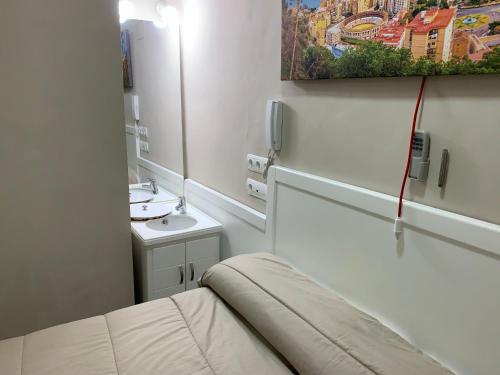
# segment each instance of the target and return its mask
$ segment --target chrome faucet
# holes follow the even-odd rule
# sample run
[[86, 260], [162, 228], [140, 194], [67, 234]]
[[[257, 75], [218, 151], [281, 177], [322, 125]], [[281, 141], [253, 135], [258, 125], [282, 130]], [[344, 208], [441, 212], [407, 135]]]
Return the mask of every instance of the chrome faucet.
[[179, 213], [184, 214], [186, 213], [186, 199], [184, 196], [180, 196], [182, 197], [179, 197], [179, 201], [176, 207], [175, 208]]
[[150, 188], [152, 190], [153, 194], [157, 195], [159, 193], [157, 181], [156, 180], [152, 178], [148, 178], [149, 183], [145, 184], [142, 184], [142, 187], [146, 188]]

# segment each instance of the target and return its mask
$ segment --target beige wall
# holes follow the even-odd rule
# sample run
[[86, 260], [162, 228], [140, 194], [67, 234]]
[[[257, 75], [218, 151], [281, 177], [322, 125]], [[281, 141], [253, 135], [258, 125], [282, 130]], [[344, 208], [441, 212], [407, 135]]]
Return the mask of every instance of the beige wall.
[[133, 299], [130, 227], [128, 212], [126, 156], [125, 146], [117, 5], [115, 1], [88, 0], [3, 0], [0, 13], [0, 67], [2, 89], [0, 93], [0, 161], [2, 166], [0, 192], [0, 338], [24, 334], [33, 330], [102, 313], [131, 304]]
[[126, 123], [133, 126], [132, 107], [132, 95], [138, 95], [140, 99], [140, 125], [148, 128], [148, 138], [141, 138], [149, 143], [149, 153], [141, 152], [142, 157], [183, 175], [182, 118], [180, 68], [179, 27], [167, 27], [159, 30], [151, 21], [142, 21], [130, 20], [121, 27], [129, 30], [131, 42], [133, 79], [135, 88], [126, 90], [124, 97], [125, 103]]
[[[420, 78], [378, 79], [358, 79], [311, 82], [280, 82], [280, 44], [281, 0], [241, 0], [236, 7], [231, 0], [186, 0], [184, 4], [183, 41], [183, 62], [185, 95], [188, 177], [264, 212], [265, 204], [246, 195], [245, 182], [247, 177], [246, 164], [246, 153], [265, 155], [263, 125], [266, 99], [282, 98], [286, 105], [284, 145], [279, 162], [284, 166], [324, 176], [393, 195], [398, 194], [404, 168], [412, 115], [420, 82]], [[430, 78], [423, 108], [421, 127], [432, 132], [432, 158], [429, 182], [425, 185], [410, 183], [409, 194], [416, 201], [490, 221], [500, 223], [500, 201], [499, 197], [500, 123], [498, 112], [500, 76]], [[451, 160], [447, 190], [442, 196], [436, 185], [442, 148], [450, 149]]]

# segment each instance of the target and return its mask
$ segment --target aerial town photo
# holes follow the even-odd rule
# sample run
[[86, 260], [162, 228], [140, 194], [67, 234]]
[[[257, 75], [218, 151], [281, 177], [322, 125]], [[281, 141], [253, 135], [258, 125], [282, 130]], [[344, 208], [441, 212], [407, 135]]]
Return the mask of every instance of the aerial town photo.
[[479, 74], [500, 74], [500, 0], [286, 0], [282, 0], [282, 80], [301, 80], [343, 78]]

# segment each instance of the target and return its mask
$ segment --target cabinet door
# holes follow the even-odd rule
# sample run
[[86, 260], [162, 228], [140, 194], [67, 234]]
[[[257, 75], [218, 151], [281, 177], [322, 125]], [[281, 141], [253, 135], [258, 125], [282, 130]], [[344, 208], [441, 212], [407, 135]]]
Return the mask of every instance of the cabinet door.
[[152, 265], [153, 269], [160, 269], [172, 267], [179, 264], [184, 264], [185, 260], [185, 242], [166, 246], [160, 248], [156, 248], [152, 250]]
[[186, 290], [189, 290], [198, 288], [197, 280], [202, 276], [204, 272], [208, 270], [211, 267], [219, 262], [219, 258], [211, 258], [213, 259], [207, 258], [209, 259], [204, 259], [196, 261], [188, 262], [186, 271], [187, 273], [187, 279]]
[[209, 237], [196, 240], [187, 241], [186, 246], [186, 261], [187, 263], [198, 260], [210, 258], [220, 260], [220, 253], [219, 236], [217, 235], [215, 236]]
[[186, 290], [198, 288], [197, 281], [203, 274], [207, 270], [212, 266], [216, 264], [220, 261], [220, 246], [219, 235], [186, 242], [186, 267], [187, 279]]
[[148, 300], [167, 297], [177, 293], [185, 291], [186, 283], [185, 252], [185, 243], [181, 243], [151, 250], [150, 261], [148, 272], [150, 273], [149, 282], [149, 287]]

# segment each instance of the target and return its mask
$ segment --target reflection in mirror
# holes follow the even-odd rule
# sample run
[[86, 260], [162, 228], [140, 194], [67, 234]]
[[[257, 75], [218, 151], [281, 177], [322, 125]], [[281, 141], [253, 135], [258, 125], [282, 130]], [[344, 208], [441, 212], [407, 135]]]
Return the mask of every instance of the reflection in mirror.
[[[182, 178], [183, 174], [182, 110], [181, 97], [181, 85], [179, 31], [179, 25], [168, 25], [157, 22], [138, 20], [128, 20], [121, 25], [122, 60], [123, 64], [125, 116], [127, 139], [127, 152], [130, 184], [143, 183], [146, 190], [154, 191], [157, 187], [155, 183], [149, 183], [148, 178], [154, 177], [158, 179], [158, 167]], [[160, 184], [176, 195], [182, 195], [182, 188], [172, 187], [167, 183]]]

